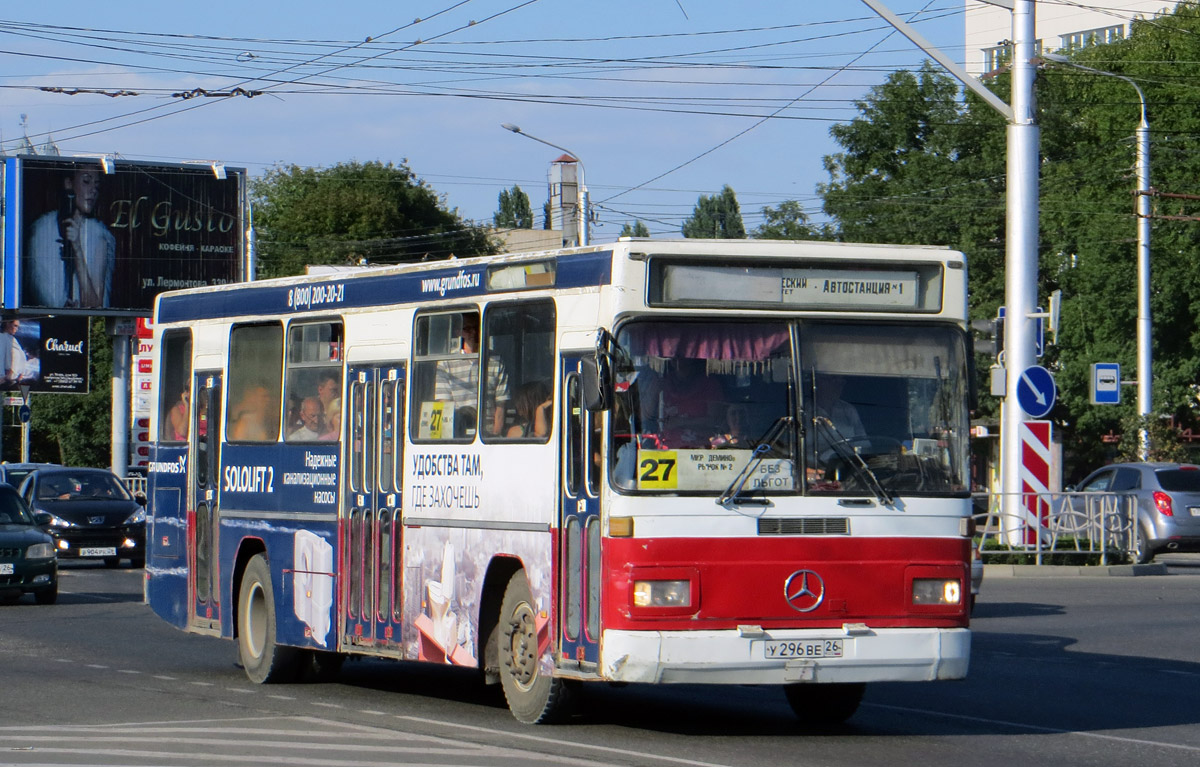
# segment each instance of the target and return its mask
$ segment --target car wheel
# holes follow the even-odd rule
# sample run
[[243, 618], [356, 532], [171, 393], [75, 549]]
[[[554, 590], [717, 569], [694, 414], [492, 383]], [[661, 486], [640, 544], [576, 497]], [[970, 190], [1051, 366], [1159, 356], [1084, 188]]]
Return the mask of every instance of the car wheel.
[[1152, 561], [1155, 555], [1152, 547], [1151, 549], [1149, 532], [1145, 526], [1141, 526], [1133, 554], [1134, 560], [1136, 564], [1146, 564]]
[[34, 592], [35, 602], [39, 605], [51, 605], [56, 603], [58, 595], [58, 584], [54, 583], [51, 587]]
[[784, 690], [788, 702], [793, 711], [803, 724], [826, 725], [843, 723], [855, 713], [860, 703], [866, 688], [865, 683], [836, 683], [824, 684], [806, 683], [785, 685]]
[[523, 570], [513, 575], [507, 586], [502, 602], [500, 617], [499, 654], [501, 684], [510, 710], [516, 719], [527, 724], [549, 723], [562, 720], [570, 713], [571, 691], [565, 680], [544, 674], [541, 669], [536, 620], [537, 613]]
[[137, 557], [130, 560], [132, 568], [137, 569], [144, 568], [145, 564], [145, 557]]
[[276, 616], [270, 570], [266, 559], [262, 554], [252, 557], [244, 572], [239, 593], [237, 626], [239, 659], [248, 677], [257, 684], [296, 681], [305, 652], [296, 648], [276, 645]]

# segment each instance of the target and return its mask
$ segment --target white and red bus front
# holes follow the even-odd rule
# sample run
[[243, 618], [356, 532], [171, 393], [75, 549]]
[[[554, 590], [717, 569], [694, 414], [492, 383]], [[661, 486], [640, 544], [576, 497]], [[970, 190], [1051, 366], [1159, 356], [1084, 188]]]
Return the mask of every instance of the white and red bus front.
[[899, 317], [703, 316], [631, 316], [617, 327], [605, 355], [611, 360], [608, 459], [610, 481], [602, 578], [601, 677], [622, 682], [839, 683], [957, 679], [966, 675], [969, 658], [969, 602], [968, 345], [960, 323]]

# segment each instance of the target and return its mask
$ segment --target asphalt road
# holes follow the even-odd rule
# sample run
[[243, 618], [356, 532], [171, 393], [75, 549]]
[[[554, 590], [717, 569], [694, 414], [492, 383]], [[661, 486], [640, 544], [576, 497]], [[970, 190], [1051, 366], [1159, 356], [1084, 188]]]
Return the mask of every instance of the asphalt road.
[[1194, 692], [1200, 683], [1200, 557], [1172, 556], [1167, 576], [1099, 578], [996, 578], [985, 581], [975, 616], [971, 675], [963, 683], [874, 685], [850, 723], [830, 731], [807, 729], [793, 717], [779, 690], [755, 687], [588, 687], [579, 716], [566, 726], [528, 727], [515, 722], [495, 695], [476, 686], [474, 675], [456, 669], [374, 661], [348, 662], [338, 683], [256, 687], [235, 665], [232, 642], [183, 634], [159, 621], [141, 601], [141, 570], [65, 565], [58, 605], [37, 607], [28, 596], [15, 606], [0, 606], [0, 765], [531, 765], [954, 765], [1193, 765], [1200, 761], [1200, 708]]

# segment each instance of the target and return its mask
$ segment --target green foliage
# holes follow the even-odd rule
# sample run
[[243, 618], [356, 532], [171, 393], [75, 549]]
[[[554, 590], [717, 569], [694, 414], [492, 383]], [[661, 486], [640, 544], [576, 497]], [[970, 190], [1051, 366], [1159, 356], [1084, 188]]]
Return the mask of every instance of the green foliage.
[[[1059, 336], [1040, 362], [1055, 372], [1060, 397], [1051, 415], [1064, 442], [1064, 479], [1069, 482], [1115, 456], [1102, 437], [1113, 432], [1136, 442], [1135, 398], [1119, 406], [1092, 406], [1089, 401], [1090, 369], [1093, 362], [1119, 362], [1125, 370], [1136, 370], [1137, 261], [1134, 132], [1139, 120], [1139, 101], [1133, 86], [1119, 79], [1052, 65], [1039, 72], [1035, 93], [1041, 137], [1039, 289], [1043, 306], [1051, 290], [1064, 290]], [[992, 318], [1004, 300], [1006, 135], [1003, 118], [972, 92], [960, 100], [956, 82], [927, 65], [917, 72], [896, 72], [857, 105], [860, 117], [831, 129], [842, 151], [825, 159], [831, 180], [820, 189], [834, 238], [849, 241], [945, 245], [965, 252], [969, 264], [971, 318]], [[1152, 187], [1167, 192], [1195, 194], [1200, 168], [1200, 110], [1195, 109], [1194, 83], [1200, 74], [1200, 10], [1191, 2], [1151, 22], [1137, 22], [1129, 39], [1076, 52], [1073, 59], [1081, 64], [1132, 78], [1145, 91], [1152, 139]], [[1200, 203], [1161, 196], [1153, 201], [1151, 309], [1154, 369], [1154, 430], [1165, 420], [1193, 429], [1200, 415], [1200, 224], [1161, 217], [1200, 215]], [[1161, 436], [1163, 455], [1174, 455], [1180, 440], [1168, 431]], [[1010, 78], [1002, 74], [989, 85], [1007, 100]], [[982, 387], [982, 411], [995, 414], [998, 403]]]
[[[71, 394], [31, 394], [30, 460], [37, 462], [52, 462], [78, 466], [108, 467], [111, 463], [112, 337], [106, 334], [104, 318], [92, 318], [89, 328], [89, 393], [85, 395]], [[4, 457], [9, 460], [19, 460], [20, 449], [19, 440], [12, 437], [20, 432], [9, 429], [5, 433]]]
[[746, 233], [736, 196], [731, 187], [725, 185], [719, 195], [709, 196], [700, 196], [692, 214], [682, 225], [682, 234], [686, 238], [721, 239], [732, 238], [744, 238]]
[[493, 218], [494, 226], [508, 228], [533, 229], [533, 215], [528, 197], [518, 185], [514, 185], [510, 190], [502, 190], [498, 197], [498, 209]]
[[1147, 455], [1148, 461], [1179, 462], [1193, 461], [1182, 438], [1182, 431], [1172, 420], [1159, 418], [1152, 415], [1143, 417], [1134, 414], [1124, 418], [1121, 423], [1120, 439], [1117, 445], [1116, 459], [1120, 461], [1140, 461], [1140, 432], [1143, 428], [1147, 433], [1149, 448]]
[[809, 218], [798, 201], [788, 200], [781, 203], [778, 208], [766, 207], [762, 208], [764, 222], [752, 232], [754, 237], [762, 239], [793, 240], [806, 240], [817, 239], [820, 233], [809, 224]]
[[462, 221], [455, 211], [447, 210], [439, 196], [404, 164], [347, 162], [324, 169], [303, 168], [294, 165], [274, 168], [252, 183], [254, 218], [258, 236], [258, 277], [300, 274], [308, 264], [384, 264], [494, 253], [495, 249], [483, 228]]
[[632, 226], [627, 221], [623, 226], [619, 236], [626, 237], [649, 238], [650, 234], [648, 227], [640, 220], [636, 220]]

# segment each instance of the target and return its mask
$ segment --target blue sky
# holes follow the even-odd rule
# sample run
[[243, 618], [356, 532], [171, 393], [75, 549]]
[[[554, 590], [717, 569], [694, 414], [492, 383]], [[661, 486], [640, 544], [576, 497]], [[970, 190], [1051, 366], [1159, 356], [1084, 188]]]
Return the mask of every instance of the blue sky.
[[[821, 158], [835, 150], [828, 127], [854, 117], [853, 101], [896, 69], [920, 65], [922, 54], [859, 2], [787, 2], [691, 0], [410, 0], [406, 2], [146, 2], [127, 0], [113, 3], [75, 2], [7, 3], [0, 13], [0, 136], [5, 151], [15, 151], [25, 129], [37, 146], [52, 137], [63, 153], [111, 153], [133, 160], [209, 160], [246, 168], [253, 176], [275, 164], [325, 166], [348, 160], [406, 162], [467, 219], [490, 221], [500, 191], [519, 183], [540, 215], [548, 165], [559, 152], [499, 127], [504, 122], [579, 154], [599, 219], [595, 241], [612, 240], [626, 221], [642, 219], [656, 236], [675, 236], [699, 195], [734, 188], [749, 229], [761, 222], [760, 208], [794, 198], [820, 221], [815, 185], [827, 179]], [[890, 1], [887, 6], [903, 16], [914, 12], [921, 33], [962, 62], [962, 0]], [[252, 98], [179, 98], [182, 92], [231, 92], [235, 87], [262, 93]]]

